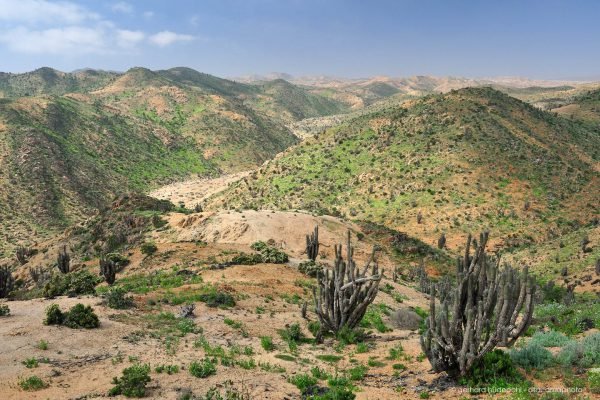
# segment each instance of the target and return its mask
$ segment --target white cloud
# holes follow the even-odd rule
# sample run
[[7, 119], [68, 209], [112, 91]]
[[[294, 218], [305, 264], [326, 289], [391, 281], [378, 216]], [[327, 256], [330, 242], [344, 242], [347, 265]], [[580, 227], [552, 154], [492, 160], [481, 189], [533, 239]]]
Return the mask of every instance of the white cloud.
[[153, 17], [154, 17], [155, 13], [152, 11], [146, 11], [141, 15], [145, 18], [149, 19]]
[[52, 2], [45, 0], [0, 0], [0, 21], [31, 24], [42, 23], [60, 23], [75, 24], [83, 22], [87, 20], [94, 20], [99, 18], [99, 16], [72, 2]]
[[172, 44], [176, 42], [181, 42], [190, 41], [194, 39], [194, 37], [190, 35], [184, 34], [179, 34], [174, 32], [168, 31], [162, 31], [149, 37], [150, 42], [160, 47], [164, 47]]
[[119, 3], [115, 3], [111, 8], [113, 12], [119, 12], [129, 14], [133, 12], [133, 8], [130, 3], [122, 2], [117, 2]]
[[33, 30], [23, 27], [19, 27], [2, 32], [0, 32], [0, 42], [3, 43], [10, 49], [17, 52], [33, 54], [47, 54], [68, 55], [98, 53], [106, 53], [110, 51], [106, 45], [104, 31], [98, 28], [92, 28], [73, 26], [68, 27], [46, 29], [44, 30]]
[[138, 31], [122, 30], [120, 29], [116, 31], [116, 38], [118, 46], [124, 48], [132, 48], [144, 39], [146, 35], [142, 31]]

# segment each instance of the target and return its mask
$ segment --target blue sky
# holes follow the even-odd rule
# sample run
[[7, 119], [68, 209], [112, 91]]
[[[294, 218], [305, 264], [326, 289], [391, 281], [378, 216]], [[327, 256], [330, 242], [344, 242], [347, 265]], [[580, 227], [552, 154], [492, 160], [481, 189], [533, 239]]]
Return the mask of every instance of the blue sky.
[[123, 71], [135, 65], [155, 69], [184, 66], [221, 76], [233, 76], [285, 72], [295, 75], [327, 75], [348, 77], [425, 75], [481, 77], [500, 76], [518, 76], [548, 79], [599, 79], [600, 73], [600, 1], [566, 0], [438, 1], [428, 0], [183, 0], [94, 1], [0, 0], [0, 71], [21, 72], [47, 65], [65, 71], [88, 67]]

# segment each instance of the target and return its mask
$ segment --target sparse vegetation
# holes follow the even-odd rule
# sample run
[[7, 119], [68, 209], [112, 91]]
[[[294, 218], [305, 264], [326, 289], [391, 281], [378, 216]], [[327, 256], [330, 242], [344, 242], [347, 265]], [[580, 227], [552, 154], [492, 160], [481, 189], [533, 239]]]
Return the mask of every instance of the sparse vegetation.
[[149, 375], [150, 369], [150, 365], [146, 364], [136, 364], [124, 369], [120, 378], [113, 378], [113, 384], [115, 385], [109, 392], [109, 396], [122, 395], [126, 397], [140, 398], [146, 396], [146, 386], [151, 380]]

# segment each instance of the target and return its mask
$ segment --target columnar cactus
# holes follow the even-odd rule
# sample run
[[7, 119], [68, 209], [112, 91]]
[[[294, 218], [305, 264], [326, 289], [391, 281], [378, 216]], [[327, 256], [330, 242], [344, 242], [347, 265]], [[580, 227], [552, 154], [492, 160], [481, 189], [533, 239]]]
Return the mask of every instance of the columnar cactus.
[[12, 275], [12, 272], [9, 266], [0, 266], [0, 298], [6, 298], [13, 289], [14, 287], [14, 279]]
[[346, 327], [351, 329], [357, 326], [363, 318], [369, 304], [373, 302], [378, 292], [378, 287], [383, 275], [383, 270], [380, 271], [376, 260], [376, 249], [374, 248], [367, 264], [362, 268], [357, 268], [353, 257], [354, 249], [351, 245], [350, 231], [347, 232], [346, 261], [342, 255], [342, 244], [334, 246], [336, 258], [333, 270], [326, 269], [318, 276], [318, 289], [312, 288], [315, 301], [315, 310], [321, 325], [321, 332], [329, 331], [335, 333]]
[[499, 258], [492, 260], [486, 254], [485, 249], [488, 239], [488, 232], [480, 234], [480, 239], [474, 254], [469, 254], [472, 241], [469, 234], [464, 257], [458, 260], [457, 285], [438, 287], [441, 310], [438, 310], [436, 302], [436, 287], [432, 286], [432, 295], [430, 301], [430, 313], [426, 321], [427, 328], [421, 337], [421, 346], [436, 372], [446, 371], [452, 377], [464, 376], [476, 362], [498, 345], [511, 346], [529, 325], [533, 311], [533, 297], [535, 289], [533, 278], [528, 275], [527, 267], [522, 273], [508, 266], [501, 269], [499, 265]]
[[99, 260], [100, 271], [100, 275], [102, 275], [107, 283], [110, 285], [114, 284], [116, 278], [116, 274], [117, 266], [116, 262], [109, 258], [102, 256]]
[[64, 245], [61, 251], [59, 251], [57, 258], [57, 265], [58, 269], [64, 274], [67, 274], [70, 270], [70, 257], [68, 253], [67, 252], [66, 245]]
[[319, 248], [318, 227], [319, 226], [315, 226], [314, 231], [310, 235], [306, 234], [306, 251], [307, 255], [310, 260], [315, 261], [318, 255]]

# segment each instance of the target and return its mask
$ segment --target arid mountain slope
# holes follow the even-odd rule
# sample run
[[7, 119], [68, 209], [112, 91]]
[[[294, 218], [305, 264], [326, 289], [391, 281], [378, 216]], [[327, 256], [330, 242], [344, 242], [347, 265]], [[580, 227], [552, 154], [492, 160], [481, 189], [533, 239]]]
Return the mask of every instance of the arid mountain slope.
[[209, 202], [211, 207], [242, 208], [306, 209], [315, 212], [373, 221], [410, 232], [432, 245], [444, 231], [451, 246], [466, 233], [489, 227], [508, 245], [519, 245], [567, 231], [598, 213], [598, 162], [600, 155], [600, 136], [584, 125], [557, 117], [490, 88], [469, 88], [425, 98], [358, 117], [294, 147]]

